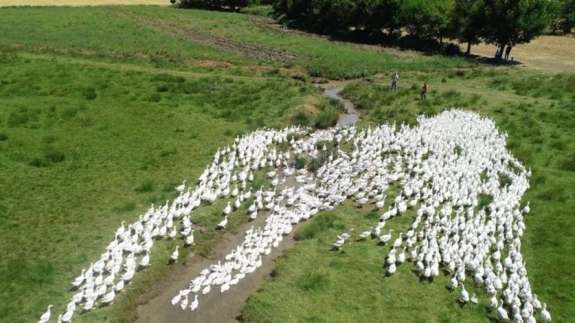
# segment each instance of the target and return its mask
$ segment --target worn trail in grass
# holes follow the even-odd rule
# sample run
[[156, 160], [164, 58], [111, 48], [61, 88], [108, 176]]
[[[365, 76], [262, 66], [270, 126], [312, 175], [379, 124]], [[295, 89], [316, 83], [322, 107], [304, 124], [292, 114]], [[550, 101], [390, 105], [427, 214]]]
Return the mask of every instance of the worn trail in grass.
[[[343, 94], [356, 104], [362, 116], [361, 125], [398, 122], [415, 123], [417, 115], [432, 115], [451, 107], [462, 107], [492, 118], [501, 130], [508, 133], [508, 149], [532, 170], [531, 187], [523, 200], [531, 202], [532, 213], [526, 217], [527, 228], [522, 247], [533, 289], [548, 305], [555, 321], [568, 321], [575, 315], [573, 274], [570, 270], [575, 264], [575, 257], [570, 256], [575, 247], [574, 233], [569, 209], [575, 207], [575, 169], [572, 162], [575, 139], [569, 129], [575, 125], [572, 94], [565, 90], [575, 80], [569, 75], [554, 76], [531, 74], [513, 69], [503, 71], [478, 69], [474, 70], [448, 71], [432, 75], [425, 73], [402, 73], [401, 90], [396, 92], [389, 91], [388, 75], [374, 76], [370, 81], [350, 82]], [[442, 276], [433, 283], [419, 281], [411, 263], [401, 264], [396, 275], [386, 279], [383, 265], [384, 251], [369, 242], [354, 242], [340, 254], [328, 252], [330, 245], [342, 231], [352, 228], [360, 232], [369, 226], [370, 210], [355, 209], [350, 206], [320, 216], [304, 226], [300, 231], [306, 238], [277, 262], [277, 272], [272, 281], [250, 299], [243, 315], [251, 322], [298, 322], [303, 321], [326, 322], [480, 322], [497, 316], [486, 307], [487, 303], [484, 292], [477, 290], [480, 304], [460, 308], [456, 301], [458, 294], [447, 292], [447, 280]], [[432, 90], [426, 101], [419, 100], [419, 89], [424, 79], [430, 83]], [[394, 220], [388, 224], [402, 225]], [[306, 259], [315, 259], [312, 265]], [[468, 290], [473, 284], [465, 284]]]

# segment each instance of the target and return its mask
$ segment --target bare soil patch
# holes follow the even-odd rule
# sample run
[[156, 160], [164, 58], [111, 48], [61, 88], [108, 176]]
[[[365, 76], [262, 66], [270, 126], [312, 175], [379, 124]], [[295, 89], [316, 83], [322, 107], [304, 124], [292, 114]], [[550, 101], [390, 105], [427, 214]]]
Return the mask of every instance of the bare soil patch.
[[[510, 56], [514, 58], [514, 60], [524, 64], [528, 67], [544, 71], [555, 72], [575, 72], [575, 38], [568, 36], [542, 36], [529, 43], [516, 46], [513, 49]], [[476, 46], [472, 47], [472, 53], [478, 55], [488, 57], [493, 57], [495, 52], [495, 46], [485, 44], [481, 44]]]

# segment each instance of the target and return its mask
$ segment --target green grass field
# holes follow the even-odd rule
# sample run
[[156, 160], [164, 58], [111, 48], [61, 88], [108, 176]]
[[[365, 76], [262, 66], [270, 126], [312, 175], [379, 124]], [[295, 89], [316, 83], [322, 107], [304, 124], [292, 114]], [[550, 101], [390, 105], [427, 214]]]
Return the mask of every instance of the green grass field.
[[[264, 126], [279, 127], [289, 124], [298, 109], [313, 97], [320, 110], [330, 106], [308, 80], [314, 76], [331, 79], [345, 79], [368, 76], [370, 81], [356, 80], [348, 83], [344, 92], [361, 109], [363, 125], [384, 122], [413, 122], [418, 114], [432, 114], [453, 106], [468, 108], [493, 118], [501, 129], [509, 133], [509, 149], [534, 172], [526, 199], [532, 201], [523, 248], [534, 291], [547, 303], [556, 322], [568, 322], [575, 314], [575, 256], [575, 221], [571, 215], [575, 205], [575, 116], [574, 75], [547, 75], [519, 68], [482, 66], [464, 59], [420, 54], [338, 42], [298, 32], [283, 32], [260, 16], [155, 7], [0, 8], [0, 224], [0, 322], [27, 322], [36, 320], [50, 302], [60, 311], [68, 298], [69, 282], [101, 252], [122, 220], [133, 220], [153, 203], [160, 203], [172, 197], [174, 187], [183, 180], [194, 181], [217, 149], [242, 133]], [[375, 218], [373, 212], [347, 206], [319, 216], [301, 229], [300, 241], [278, 261], [276, 275], [251, 298], [243, 316], [251, 322], [483, 322], [488, 320], [484, 294], [479, 293], [481, 305], [460, 308], [446, 288], [444, 276], [433, 284], [419, 282], [407, 262], [393, 278], [384, 278], [382, 265], [384, 250], [367, 242], [351, 244], [343, 253], [328, 253], [328, 247], [343, 228], [363, 229]], [[121, 294], [114, 306], [74, 318], [76, 322], [132, 322], [139, 297], [153, 282], [165, 276], [170, 243], [159, 244], [153, 266], [135, 280], [126, 293]], [[211, 231], [202, 235], [197, 252], [208, 254], [219, 235]], [[402, 71], [401, 92], [387, 92], [388, 72]], [[433, 90], [426, 102], [418, 101], [419, 86], [426, 79]], [[211, 226], [221, 205], [203, 210], [202, 221]], [[405, 216], [393, 225], [404, 225]]]
[[[523, 240], [523, 252], [534, 291], [547, 302], [556, 322], [569, 322], [575, 313], [575, 282], [572, 270], [575, 260], [572, 254], [575, 246], [572, 210], [575, 206], [575, 178], [574, 167], [575, 135], [570, 131], [575, 125], [574, 96], [567, 89], [573, 86], [575, 79], [573, 75], [548, 76], [519, 71], [500, 71], [473, 69], [434, 74], [418, 73], [403, 73], [402, 89], [397, 92], [388, 91], [387, 78], [349, 83], [343, 93], [355, 103], [363, 114], [362, 126], [384, 122], [404, 122], [413, 124], [417, 115], [432, 115], [451, 107], [463, 107], [494, 119], [501, 130], [508, 133], [508, 148], [532, 170], [531, 187], [524, 199], [531, 202], [533, 212], [526, 218], [527, 230]], [[354, 242], [341, 254], [328, 251], [338, 234], [351, 227], [360, 232], [377, 220], [379, 214], [369, 219], [371, 209], [360, 210], [347, 206], [332, 213], [338, 226], [324, 225], [322, 218], [316, 218], [302, 228], [300, 232], [318, 231], [312, 238], [301, 242], [278, 262], [278, 273], [262, 290], [252, 297], [245, 314], [248, 321], [264, 322], [481, 322], [497, 316], [488, 309], [488, 301], [482, 291], [478, 291], [480, 305], [462, 308], [456, 303], [457, 293], [448, 293], [445, 276], [433, 284], [420, 283], [410, 263], [401, 265], [393, 278], [384, 278], [383, 260], [386, 251], [370, 242]], [[424, 103], [419, 98], [419, 87], [423, 80], [430, 81], [433, 91]], [[394, 226], [409, 225], [407, 216], [391, 222]], [[309, 279], [318, 284], [310, 293], [305, 282]]]

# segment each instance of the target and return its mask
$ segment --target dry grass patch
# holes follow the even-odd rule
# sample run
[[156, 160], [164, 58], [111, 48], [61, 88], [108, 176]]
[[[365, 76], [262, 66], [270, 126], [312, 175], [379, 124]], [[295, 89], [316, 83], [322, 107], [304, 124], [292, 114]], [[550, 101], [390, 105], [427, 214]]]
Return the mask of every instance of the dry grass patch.
[[[545, 71], [554, 72], [575, 72], [575, 61], [572, 54], [575, 53], [575, 38], [567, 36], [542, 36], [529, 43], [516, 46], [513, 49], [510, 56], [529, 67]], [[493, 57], [495, 52], [495, 46], [485, 44], [481, 44], [476, 46], [472, 47], [472, 53], [482, 56], [489, 57]]]

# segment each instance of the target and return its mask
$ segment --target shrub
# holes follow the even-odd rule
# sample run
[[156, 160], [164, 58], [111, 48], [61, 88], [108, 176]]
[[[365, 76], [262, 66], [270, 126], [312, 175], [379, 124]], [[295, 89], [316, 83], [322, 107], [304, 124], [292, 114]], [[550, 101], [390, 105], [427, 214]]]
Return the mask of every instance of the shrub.
[[162, 84], [157, 86], [157, 92], [166, 92], [170, 90], [170, 88], [168, 84]]
[[254, 15], [267, 17], [271, 17], [273, 13], [273, 9], [271, 6], [263, 5], [256, 5], [252, 6], [249, 6], [241, 9], [240, 11], [241, 13]]
[[95, 89], [90, 87], [83, 90], [82, 93], [83, 97], [87, 100], [93, 100], [97, 98], [97, 93]]
[[337, 124], [338, 118], [338, 112], [333, 108], [326, 108], [317, 115], [314, 122], [314, 127], [320, 129], [324, 129], [335, 126]]
[[0, 133], [0, 141], [5, 141], [9, 138], [8, 137], [5, 133]]
[[298, 110], [293, 114], [291, 118], [291, 122], [293, 125], [304, 126], [309, 126], [311, 123], [312, 116], [304, 111]]

